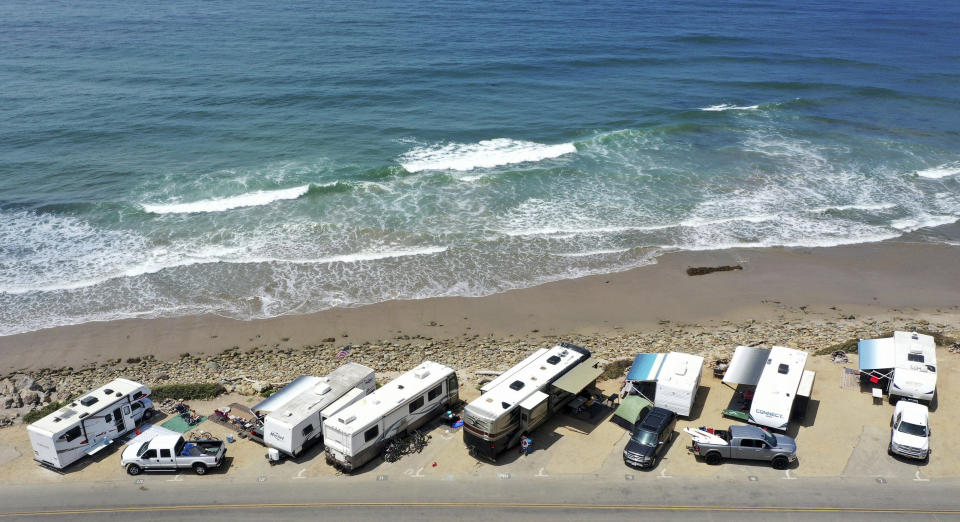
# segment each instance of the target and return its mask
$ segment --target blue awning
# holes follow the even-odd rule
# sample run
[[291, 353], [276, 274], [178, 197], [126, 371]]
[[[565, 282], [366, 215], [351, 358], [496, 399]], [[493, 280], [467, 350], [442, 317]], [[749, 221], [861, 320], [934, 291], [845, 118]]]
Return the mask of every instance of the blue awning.
[[858, 351], [859, 367], [860, 371], [867, 370], [895, 368], [895, 345], [894, 338], [886, 338], [884, 339], [873, 339], [861, 340], [858, 344]]
[[667, 354], [660, 353], [656, 354], [637, 354], [632, 366], [627, 375], [626, 380], [639, 382], [646, 381], [655, 381], [665, 358]]

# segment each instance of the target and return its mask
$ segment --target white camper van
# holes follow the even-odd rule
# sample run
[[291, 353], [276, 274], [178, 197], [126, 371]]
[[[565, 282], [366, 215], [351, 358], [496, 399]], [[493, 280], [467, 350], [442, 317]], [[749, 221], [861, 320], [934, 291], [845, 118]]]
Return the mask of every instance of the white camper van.
[[[338, 368], [325, 377], [301, 377], [256, 406], [252, 410], [256, 412], [270, 411], [264, 418], [263, 427], [263, 436], [264, 444], [292, 457], [297, 457], [311, 444], [322, 439], [322, 414], [337, 413], [326, 409], [337, 402], [341, 409], [358, 400], [376, 389], [375, 375], [374, 370], [357, 363], [348, 363]], [[348, 394], [351, 401], [340, 401]], [[288, 388], [294, 393], [286, 393]]]
[[704, 358], [700, 356], [678, 352], [670, 352], [665, 358], [658, 374], [657, 379], [654, 405], [672, 411], [680, 416], [689, 417], [699, 387]]
[[779, 430], [787, 430], [795, 399], [802, 379], [807, 358], [807, 352], [778, 346], [774, 346], [770, 351], [756, 387], [749, 413], [750, 422]]
[[590, 352], [583, 348], [568, 344], [561, 344], [548, 349], [540, 349], [481, 388], [481, 396], [469, 403], [464, 410], [464, 441], [473, 456], [495, 460], [498, 454], [518, 443], [523, 432], [532, 430], [544, 422], [550, 415], [570, 401], [577, 392], [573, 393], [551, 386], [557, 380], [589, 358]]
[[134, 429], [141, 420], [149, 418], [153, 412], [153, 403], [147, 398], [151, 390], [144, 385], [125, 379], [117, 379], [86, 394], [67, 405], [28, 426], [28, 433], [34, 453], [34, 459], [44, 465], [58, 469], [62, 469], [87, 455], [92, 455], [108, 446], [118, 437]]
[[327, 462], [349, 472], [360, 467], [378, 455], [387, 441], [396, 436], [418, 428], [444, 411], [459, 399], [459, 384], [454, 370], [432, 361], [426, 361], [351, 405], [326, 418], [322, 427]]

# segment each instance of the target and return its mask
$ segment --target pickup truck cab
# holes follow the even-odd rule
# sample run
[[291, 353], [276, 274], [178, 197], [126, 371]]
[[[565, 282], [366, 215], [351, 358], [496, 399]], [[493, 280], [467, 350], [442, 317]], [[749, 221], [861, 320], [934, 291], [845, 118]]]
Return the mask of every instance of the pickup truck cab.
[[218, 467], [222, 464], [224, 455], [226, 450], [223, 441], [212, 440], [186, 441], [179, 435], [161, 435], [139, 445], [128, 446], [123, 452], [121, 458], [121, 464], [130, 475], [137, 475], [144, 470], [174, 470], [191, 468], [197, 475], [205, 475], [208, 469]]
[[627, 465], [641, 468], [651, 468], [655, 466], [658, 460], [666, 450], [668, 444], [673, 438], [677, 418], [675, 413], [667, 409], [656, 407], [651, 410], [635, 428], [624, 450], [623, 455], [624, 460]]
[[794, 439], [785, 435], [771, 433], [757, 426], [743, 425], [739, 426], [730, 426], [727, 431], [721, 430], [712, 431], [701, 429], [685, 428], [684, 431], [691, 435], [693, 440], [690, 450], [696, 455], [702, 456], [707, 464], [716, 465], [727, 459], [738, 459], [768, 461], [776, 469], [785, 469], [796, 460], [796, 443]]
[[930, 447], [929, 411], [927, 406], [906, 400], [897, 401], [892, 419], [892, 425], [891, 440], [889, 448], [890, 453], [913, 459], [925, 460], [929, 457]]

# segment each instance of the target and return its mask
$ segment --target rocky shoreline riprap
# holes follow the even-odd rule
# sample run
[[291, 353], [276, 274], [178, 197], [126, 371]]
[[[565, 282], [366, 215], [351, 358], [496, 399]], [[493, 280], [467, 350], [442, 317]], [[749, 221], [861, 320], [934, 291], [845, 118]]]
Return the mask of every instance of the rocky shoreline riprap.
[[447, 339], [400, 335], [393, 339], [355, 345], [332, 342], [292, 349], [267, 346], [233, 347], [215, 355], [195, 356], [185, 353], [177, 360], [158, 360], [152, 357], [113, 359], [106, 363], [74, 368], [49, 368], [7, 375], [0, 379], [0, 426], [14, 424], [25, 413], [54, 401], [64, 401], [120, 376], [151, 385], [207, 382], [220, 383], [230, 392], [252, 395], [280, 386], [301, 375], [325, 375], [346, 361], [358, 362], [375, 369], [382, 378], [408, 369], [427, 358], [458, 369], [464, 382], [475, 381], [473, 371], [507, 369], [533, 350], [562, 340], [586, 347], [599, 359], [609, 361], [631, 357], [638, 352], [679, 351], [703, 355], [708, 361], [730, 356], [737, 345], [782, 345], [814, 352], [854, 339], [875, 337], [894, 330], [919, 330], [938, 333], [948, 337], [960, 337], [960, 325], [902, 317], [880, 320], [844, 318], [837, 320], [806, 319], [730, 322], [707, 326], [661, 322], [659, 328], [646, 331], [625, 332], [611, 336], [572, 335], [498, 339], [476, 335]]

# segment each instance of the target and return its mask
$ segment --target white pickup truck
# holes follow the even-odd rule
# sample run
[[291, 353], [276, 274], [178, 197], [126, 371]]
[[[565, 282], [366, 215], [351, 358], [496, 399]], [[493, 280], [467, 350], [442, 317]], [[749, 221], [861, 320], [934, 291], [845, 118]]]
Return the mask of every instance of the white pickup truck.
[[223, 441], [213, 440], [187, 441], [180, 435], [161, 435], [141, 444], [128, 446], [123, 452], [121, 458], [121, 463], [129, 475], [137, 475], [144, 470], [154, 470], [158, 469], [171, 470], [192, 468], [197, 475], [204, 475], [209, 468], [219, 467], [222, 463], [226, 449]]

